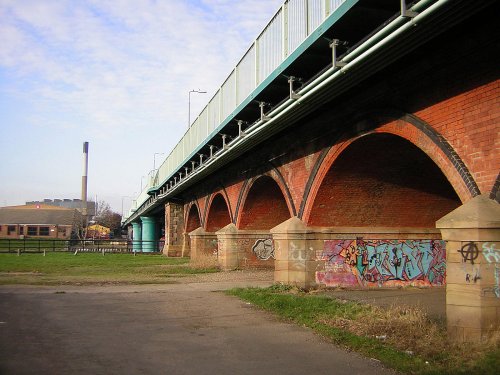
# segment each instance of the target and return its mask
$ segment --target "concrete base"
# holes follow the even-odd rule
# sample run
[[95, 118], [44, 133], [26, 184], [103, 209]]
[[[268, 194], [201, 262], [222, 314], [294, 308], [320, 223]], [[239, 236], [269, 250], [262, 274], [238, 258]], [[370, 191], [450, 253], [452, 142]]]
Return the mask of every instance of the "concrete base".
[[190, 240], [189, 233], [185, 233], [183, 234], [182, 253], [182, 257], [190, 257], [191, 255], [191, 242]]
[[273, 236], [275, 251], [275, 282], [295, 285], [301, 288], [308, 289], [317, 285], [315, 277], [316, 271], [324, 269], [324, 260], [316, 260], [316, 251], [309, 241], [308, 236], [311, 232], [301, 220], [296, 217], [293, 217], [270, 230]]
[[217, 237], [215, 233], [211, 232], [207, 232], [202, 228], [200, 227], [189, 233], [191, 245], [190, 248], [190, 253], [191, 259], [196, 260], [201, 257], [206, 256], [217, 256]]
[[169, 257], [181, 257], [182, 255], [182, 250], [183, 250], [181, 245], [173, 245], [165, 244], [163, 250], [163, 254]]
[[238, 245], [238, 231], [235, 225], [231, 223], [225, 227], [218, 231], [216, 233], [218, 241], [218, 261], [220, 266], [222, 270], [233, 270], [239, 268], [240, 263], [244, 256], [244, 254], [241, 249]]
[[441, 230], [443, 240], [446, 240], [447, 258], [447, 275], [446, 298], [447, 324], [449, 336], [456, 341], [463, 342], [480, 341], [487, 338], [490, 331], [500, 328], [500, 205], [486, 196], [481, 194], [436, 222], [436, 226]]

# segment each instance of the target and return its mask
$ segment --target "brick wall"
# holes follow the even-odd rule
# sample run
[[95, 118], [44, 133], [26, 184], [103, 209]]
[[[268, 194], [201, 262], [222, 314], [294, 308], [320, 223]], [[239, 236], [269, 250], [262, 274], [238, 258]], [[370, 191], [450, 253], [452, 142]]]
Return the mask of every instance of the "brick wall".
[[242, 212], [239, 223], [239, 229], [255, 230], [260, 229], [270, 229], [291, 217], [283, 194], [276, 182], [270, 176], [263, 176], [255, 181], [251, 187], [244, 203]]
[[460, 201], [439, 169], [427, 156], [410, 143], [396, 136], [385, 134], [379, 134], [363, 137], [351, 144], [339, 157], [326, 175], [315, 198], [308, 224], [316, 226], [369, 226], [410, 227], [433, 227], [436, 220], [460, 205]]
[[[13, 239], [23, 238], [56, 239], [69, 239], [71, 235], [73, 229], [71, 225], [34, 225], [16, 224], [6, 225], [2, 224], [0, 227], [0, 238]], [[28, 227], [33, 228], [36, 234], [28, 234]], [[40, 228], [43, 228], [42, 231], [48, 231], [47, 235], [40, 235], [41, 231]], [[14, 230], [9, 233], [8, 229], [10, 225]]]
[[184, 218], [183, 205], [178, 204], [174, 203], [167, 203], [165, 206], [165, 235], [166, 245], [173, 245], [180, 246], [183, 240], [184, 224]]
[[188, 233], [200, 227], [201, 225], [199, 212], [197, 207], [196, 204], [192, 204], [189, 208], [188, 215], [186, 221], [186, 227], [185, 232]]
[[[240, 253], [238, 261], [238, 268], [262, 268], [273, 269], [275, 264], [272, 237], [268, 231], [259, 231], [245, 230], [238, 232], [237, 246]], [[223, 241], [219, 241], [219, 248], [223, 250], [224, 246]]]
[[500, 164], [500, 125], [500, 79], [486, 84], [437, 103], [415, 113], [431, 125], [443, 135], [465, 162], [480, 189], [484, 193], [490, 192], [498, 175]]
[[206, 221], [206, 228], [205, 228], [207, 232], [215, 232], [218, 230], [231, 223], [231, 220], [227, 204], [225, 200], [221, 194], [216, 194], [211, 203]]

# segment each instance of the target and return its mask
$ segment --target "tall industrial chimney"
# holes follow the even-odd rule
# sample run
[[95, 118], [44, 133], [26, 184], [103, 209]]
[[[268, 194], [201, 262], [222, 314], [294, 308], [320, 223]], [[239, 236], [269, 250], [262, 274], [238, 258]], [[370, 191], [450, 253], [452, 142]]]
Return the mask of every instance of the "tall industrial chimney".
[[84, 142], [83, 145], [83, 165], [82, 186], [82, 194], [81, 198], [82, 202], [82, 216], [83, 214], [85, 221], [87, 218], [87, 185], [88, 163], [88, 142]]

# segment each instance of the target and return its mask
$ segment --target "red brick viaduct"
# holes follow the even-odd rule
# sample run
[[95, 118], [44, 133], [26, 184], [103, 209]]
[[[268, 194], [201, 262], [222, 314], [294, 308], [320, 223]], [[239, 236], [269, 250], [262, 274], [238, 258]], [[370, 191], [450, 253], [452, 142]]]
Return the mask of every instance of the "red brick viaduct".
[[[165, 230], [165, 253], [171, 256], [210, 254], [216, 255], [222, 268], [269, 267], [275, 269], [275, 281], [295, 284], [307, 288], [321, 285], [367, 287], [410, 285], [424, 286], [447, 285], [448, 320], [453, 334], [460, 339], [476, 338], [500, 321], [500, 265], [499, 224], [500, 178], [499, 32], [493, 5], [445, 31], [356, 85], [280, 132], [267, 139], [166, 203], [156, 215]], [[472, 315], [478, 317], [465, 322]]]

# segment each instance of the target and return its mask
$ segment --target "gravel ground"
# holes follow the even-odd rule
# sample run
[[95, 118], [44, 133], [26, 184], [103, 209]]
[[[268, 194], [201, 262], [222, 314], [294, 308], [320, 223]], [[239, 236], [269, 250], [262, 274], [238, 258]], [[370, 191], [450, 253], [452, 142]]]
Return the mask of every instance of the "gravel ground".
[[[413, 306], [422, 309], [433, 318], [440, 319], [445, 319], [446, 314], [445, 287], [421, 288], [408, 287], [408, 288], [375, 289], [343, 288], [322, 288], [315, 292], [319, 295], [324, 295], [335, 298], [356, 301], [377, 306], [384, 307], [395, 305]], [[254, 281], [256, 286], [266, 286], [264, 283], [274, 284], [274, 270], [237, 270], [235, 271], [221, 272], [210, 274], [191, 275], [186, 277], [172, 279], [179, 283], [213, 283], [220, 286], [232, 284], [239, 286], [243, 283], [248, 283], [250, 287]]]
[[252, 281], [261, 281], [273, 283], [274, 279], [274, 270], [269, 270], [238, 270], [212, 273], [191, 275], [178, 277], [172, 277], [171, 280], [181, 283], [206, 283], [229, 282]]

